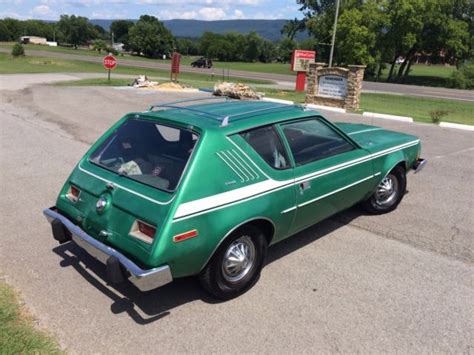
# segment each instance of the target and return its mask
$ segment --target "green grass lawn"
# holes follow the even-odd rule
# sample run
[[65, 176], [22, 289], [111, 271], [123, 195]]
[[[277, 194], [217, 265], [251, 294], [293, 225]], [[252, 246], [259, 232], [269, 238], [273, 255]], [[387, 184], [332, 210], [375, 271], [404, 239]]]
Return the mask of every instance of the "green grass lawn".
[[[432, 123], [430, 112], [434, 110], [444, 110], [449, 111], [447, 115], [442, 117], [441, 121], [451, 122], [465, 124], [474, 125], [474, 103], [465, 101], [438, 99], [419, 97], [384, 94], [363, 93], [361, 99], [360, 111], [364, 111], [406, 116], [413, 117], [415, 121], [421, 122]], [[265, 92], [267, 97], [272, 97], [294, 101], [299, 103], [303, 103], [305, 94], [292, 91], [287, 91], [261, 88], [257, 88], [258, 91]]]
[[[0, 74], [27, 73], [79, 72], [91, 72], [104, 73], [105, 78], [106, 72], [101, 63], [94, 63], [82, 61], [58, 59], [45, 57], [27, 56], [15, 58], [8, 54], [4, 53], [0, 53]], [[112, 73], [112, 78], [114, 73], [120, 74], [137, 75], [143, 74], [152, 77], [169, 77], [169, 71], [160, 69], [140, 68], [122, 66], [118, 66]], [[181, 73], [179, 76], [180, 80], [196, 80], [206, 82], [213, 82], [221, 78], [217, 75], [213, 76], [211, 74], [189, 73]], [[268, 80], [245, 79], [230, 77], [229, 79], [233, 81], [238, 81], [253, 84], [270, 84], [273, 82]]]
[[[406, 79], [405, 84], [429, 86], [444, 87], [448, 87], [448, 80], [456, 69], [455, 66], [416, 64], [411, 67], [410, 75]], [[238, 70], [267, 73], [294, 75], [296, 74], [290, 71], [290, 64], [286, 63], [268, 63], [224, 62], [214, 61], [214, 66], [213, 70], [216, 76], [222, 76], [222, 69], [230, 71], [230, 75], [232, 75], [232, 70]], [[26, 50], [32, 50], [82, 55], [102, 57], [106, 54], [84, 48], [76, 49], [64, 47], [53, 47], [29, 44], [24, 46]], [[120, 62], [120, 58], [141, 61], [165, 63], [170, 63], [170, 60], [154, 59], [126, 54], [116, 56]], [[182, 65], [189, 65], [198, 57], [188, 56], [182, 56], [181, 61]], [[383, 70], [380, 81], [385, 81], [388, 75], [390, 65], [387, 63], [387, 68]], [[14, 42], [0, 42], [0, 47], [9, 48], [13, 46]], [[396, 74], [400, 65], [396, 65], [395, 70]]]
[[441, 118], [441, 121], [451, 122], [465, 124], [474, 125], [474, 103], [465, 101], [438, 99], [409, 96], [404, 96], [385, 94], [381, 94], [363, 93], [361, 99], [361, 110], [365, 111], [390, 114], [413, 117], [416, 121], [432, 123], [430, 112], [434, 110], [444, 110], [449, 111], [447, 115]]
[[[123, 78], [111, 78], [110, 82], [105, 78], [88, 78], [86, 79], [75, 80], [69, 81], [61, 81], [53, 84], [56, 86], [128, 86], [132, 81], [131, 79]], [[179, 80], [179, 83], [183, 85], [198, 89], [199, 88], [211, 88], [214, 86], [214, 82], [210, 81], [195, 80], [191, 80]], [[149, 77], [149, 80], [154, 81], [161, 83], [165, 82], [169, 82], [169, 78], [161, 77]]]
[[[449, 79], [454, 71], [456, 71], [456, 66], [434, 65], [416, 64], [412, 65], [409, 76], [405, 80], [404, 84], [412, 85], [416, 85], [438, 87], [449, 87]], [[390, 66], [387, 63], [387, 67], [382, 73], [381, 79], [378, 81], [385, 82], [388, 75]], [[396, 75], [400, 65], [395, 66], [394, 74]]]
[[61, 353], [55, 341], [48, 335], [34, 327], [32, 318], [27, 314], [25, 310], [20, 307], [18, 300], [18, 296], [14, 290], [4, 282], [0, 281], [0, 354], [59, 354]]

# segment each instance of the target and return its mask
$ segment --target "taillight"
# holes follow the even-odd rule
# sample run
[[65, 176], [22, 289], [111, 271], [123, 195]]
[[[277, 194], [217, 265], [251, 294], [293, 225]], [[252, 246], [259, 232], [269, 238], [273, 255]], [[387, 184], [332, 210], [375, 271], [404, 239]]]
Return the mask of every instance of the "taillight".
[[180, 234], [174, 236], [173, 239], [174, 242], [180, 242], [198, 236], [198, 231], [196, 230], [193, 230]]
[[137, 220], [138, 230], [142, 233], [148, 236], [148, 237], [153, 238], [156, 232], [156, 228], [141, 221]]
[[130, 233], [130, 235], [147, 243], [151, 244], [156, 233], [156, 227], [142, 221], [138, 220], [136, 220], [133, 224]]
[[69, 189], [66, 195], [67, 198], [71, 201], [75, 203], [79, 200], [79, 198], [81, 191], [76, 187], [72, 185], [70, 185]]

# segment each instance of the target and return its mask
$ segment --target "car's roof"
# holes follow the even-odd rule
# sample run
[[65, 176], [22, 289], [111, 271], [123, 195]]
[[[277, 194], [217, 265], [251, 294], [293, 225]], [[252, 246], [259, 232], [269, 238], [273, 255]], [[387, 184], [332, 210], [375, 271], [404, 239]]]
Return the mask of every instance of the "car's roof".
[[159, 105], [156, 106], [157, 111], [142, 112], [141, 115], [145, 115], [149, 117], [162, 118], [186, 125], [191, 125], [199, 128], [203, 130], [220, 130], [227, 134], [237, 132], [255, 127], [274, 123], [294, 118], [315, 116], [320, 114], [318, 112], [305, 110], [302, 106], [296, 105], [290, 105], [272, 102], [252, 100], [236, 101], [225, 101], [185, 106], [181, 108], [166, 108], [160, 109]]

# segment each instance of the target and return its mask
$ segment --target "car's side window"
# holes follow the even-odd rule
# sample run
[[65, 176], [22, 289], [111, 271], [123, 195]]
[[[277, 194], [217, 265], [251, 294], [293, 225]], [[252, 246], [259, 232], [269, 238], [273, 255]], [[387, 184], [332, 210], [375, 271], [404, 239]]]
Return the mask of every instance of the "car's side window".
[[266, 126], [239, 133], [257, 153], [273, 168], [278, 169], [285, 169], [290, 167], [290, 163], [286, 152], [281, 141], [280, 137], [273, 126]]
[[294, 158], [296, 166], [302, 165], [331, 156], [352, 150], [355, 148], [335, 131], [317, 118], [305, 120], [282, 125], [283, 132], [287, 140]]

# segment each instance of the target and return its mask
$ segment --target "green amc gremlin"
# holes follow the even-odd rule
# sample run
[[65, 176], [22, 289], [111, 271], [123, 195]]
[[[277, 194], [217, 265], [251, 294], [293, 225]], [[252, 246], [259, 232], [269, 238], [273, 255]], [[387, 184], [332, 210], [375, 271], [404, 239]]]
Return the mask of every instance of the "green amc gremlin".
[[205, 289], [217, 298], [228, 299], [244, 293], [259, 279], [268, 247], [338, 212], [359, 203], [370, 213], [379, 214], [394, 210], [402, 199], [406, 189], [406, 175], [411, 168], [418, 172], [426, 161], [420, 158], [420, 141], [417, 137], [363, 124], [331, 123], [317, 112], [302, 106], [260, 101], [238, 101], [205, 97], [208, 102], [197, 99], [154, 105], [148, 111], [127, 114], [105, 133], [89, 150], [75, 168], [59, 194], [55, 206], [43, 211], [51, 224], [54, 237], [60, 243], [72, 241], [106, 265], [107, 276], [110, 283], [128, 280], [144, 292], [170, 283], [175, 278], [197, 275]]

